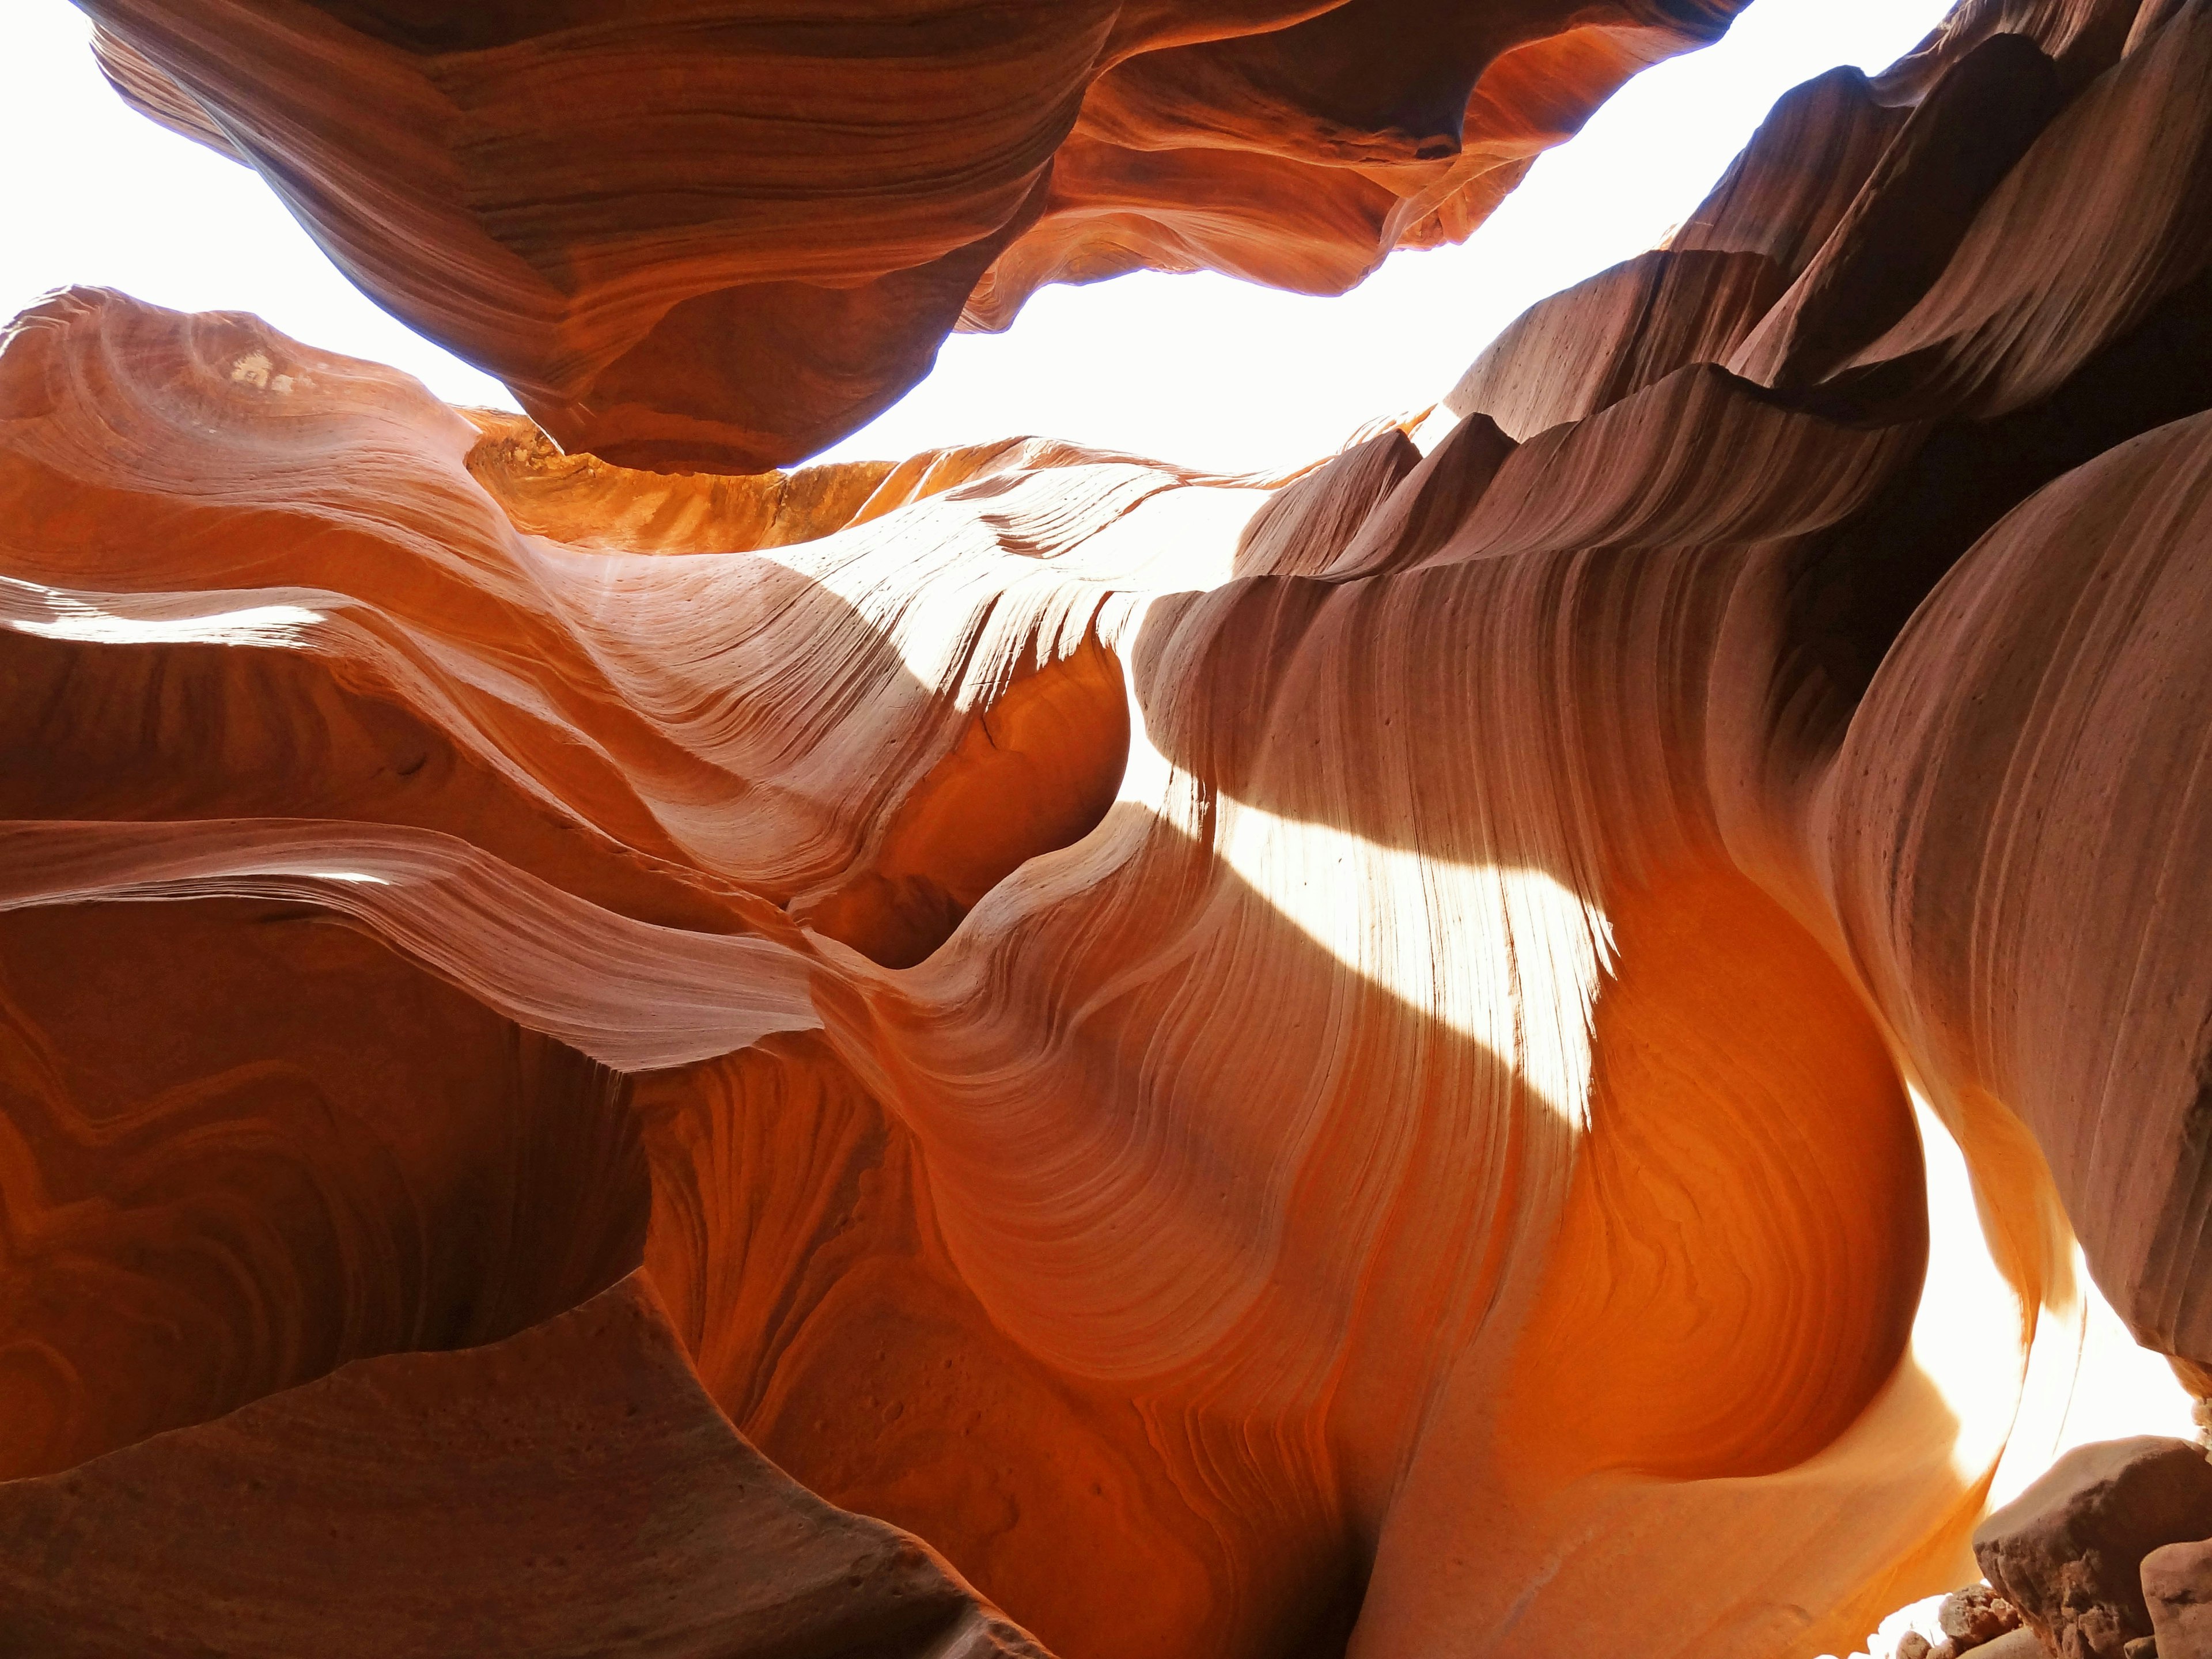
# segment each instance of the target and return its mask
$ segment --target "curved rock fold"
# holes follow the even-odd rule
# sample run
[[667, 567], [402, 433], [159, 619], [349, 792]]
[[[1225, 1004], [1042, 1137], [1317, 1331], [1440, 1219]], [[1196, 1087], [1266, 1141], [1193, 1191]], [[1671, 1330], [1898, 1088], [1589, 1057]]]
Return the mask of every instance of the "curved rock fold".
[[[1327, 287], [1401, 242], [1451, 233], [1619, 67], [1721, 20], [1386, 5], [906, 9], [908, 26], [713, 8], [421, 15], [371, 4], [98, 3], [112, 74], [173, 124], [204, 123], [273, 176], [368, 285], [518, 381], [550, 437], [227, 313], [183, 317], [94, 289], [42, 301], [0, 342], [0, 1632], [55, 1651], [434, 1650], [482, 1607], [485, 1651], [1166, 1654], [1842, 1653], [1893, 1607], [1971, 1578], [1975, 1523], [2051, 1457], [2095, 1296], [2197, 1385], [2212, 1370], [2204, 1254], [2212, 665], [2212, 5], [1981, 3], [1882, 76], [1836, 70], [1790, 94], [1673, 242], [1543, 301], [1470, 367], [1427, 453], [1392, 425], [1295, 474], [1234, 479], [1036, 439], [750, 477], [659, 469], [736, 453], [756, 392], [790, 420], [743, 464], [790, 454], [823, 380], [669, 368], [732, 306], [806, 352], [912, 342], [1053, 280], [1181, 260]], [[551, 131], [537, 88], [613, 100], [681, 40], [663, 137], [730, 129], [670, 191], [646, 132]], [[886, 118], [837, 145], [796, 143], [866, 85]], [[971, 99], [921, 146], [892, 87]], [[2182, 1628], [2186, 1559], [2127, 1618]], [[588, 390], [635, 383], [665, 402], [621, 426]], [[839, 398], [893, 395], [874, 356], [838, 368]], [[1225, 179], [1248, 222], [1178, 222]]]

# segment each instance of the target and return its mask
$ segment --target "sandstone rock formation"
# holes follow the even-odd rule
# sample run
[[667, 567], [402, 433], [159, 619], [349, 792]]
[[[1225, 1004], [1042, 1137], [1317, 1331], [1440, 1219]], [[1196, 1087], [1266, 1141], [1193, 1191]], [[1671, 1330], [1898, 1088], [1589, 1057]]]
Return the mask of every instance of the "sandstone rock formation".
[[[459, 1606], [489, 1566], [406, 1509], [497, 1516], [503, 1550], [560, 1553], [579, 1644], [641, 1653], [671, 1626], [603, 1593], [638, 1577], [741, 1623], [755, 1585], [810, 1589], [855, 1537], [874, 1560], [798, 1648], [826, 1652], [903, 1584], [957, 1640], [1065, 1656], [1840, 1653], [1899, 1601], [1962, 1583], [1988, 1494], [2047, 1462], [2080, 1350], [2083, 1263], [2137, 1337], [2203, 1382], [2212, 1359], [2204, 1248], [2212, 714], [2212, 3], [1971, 0], [1925, 48], [1880, 77], [1839, 70], [1790, 95], [1674, 243], [1549, 301], [1500, 339], [1451, 395], [1460, 422], [1425, 454], [1394, 427], [1293, 477], [1234, 480], [1036, 440], [753, 478], [628, 470], [227, 313], [184, 317], [91, 290], [34, 307], [0, 343], [0, 1559], [52, 1630], [100, 1614], [125, 1651], [174, 1604], [6, 1539], [142, 1538], [195, 1492], [340, 1463], [337, 1432], [392, 1448], [374, 1474], [316, 1477], [377, 1507], [346, 1595], [435, 1572]], [[278, 73], [307, 10], [265, 1], [203, 39], [193, 88], [289, 88], [301, 143], [354, 129], [313, 112], [404, 85]], [[720, 1577], [535, 1494], [580, 1457], [605, 1457], [608, 1504], [689, 1505], [731, 1563]], [[327, 1555], [270, 1584], [213, 1541], [201, 1558], [278, 1643], [329, 1604]], [[544, 64], [516, 39], [387, 43], [380, 64]], [[308, 1509], [291, 1488], [239, 1502], [238, 1540], [299, 1533]], [[548, 195], [534, 234], [571, 251], [600, 231], [589, 203]], [[394, 272], [466, 296], [438, 236], [414, 235]], [[738, 1434], [823, 1505], [764, 1475], [687, 1389], [684, 1366]], [[102, 3], [122, 40], [148, 45], [173, 8]], [[348, 64], [368, 9], [331, 9], [313, 36]], [[1224, 77], [1158, 96], [1200, 112]]]
[[1990, 1583], [2014, 1606], [2050, 1650], [2070, 1659], [2121, 1659], [2126, 1644], [2154, 1634], [2142, 1578], [2145, 1558], [2158, 1547], [2212, 1537], [2212, 1468], [2200, 1448], [2188, 1442], [2144, 1437], [2077, 1449], [2061, 1459], [2013, 1503], [1994, 1513], [1976, 1530], [1975, 1550]]
[[1312, 294], [1342, 292], [1395, 249], [1464, 239], [1527, 169], [1638, 68], [1718, 36], [1742, 0], [1026, 0], [990, 7], [936, 0], [805, 9], [745, 0], [595, 0], [443, 7], [408, 0], [86, 0], [110, 79], [143, 112], [256, 167], [355, 281], [413, 326], [495, 373], [560, 445], [632, 466], [746, 472], [802, 459], [859, 428], [924, 377], [953, 327], [1005, 328], [1035, 288], [1149, 269], [1218, 270]]
[[1036, 1659], [1042, 1650], [976, 1600], [923, 1546], [880, 1524], [840, 1514], [793, 1484], [740, 1440], [703, 1393], [650, 1286], [635, 1272], [596, 1297], [507, 1341], [458, 1353], [414, 1353], [364, 1361], [202, 1426], [156, 1436], [66, 1474], [0, 1484], [0, 1644], [25, 1655], [264, 1656], [441, 1653], [540, 1655], [641, 1651], [730, 1659], [821, 1653]]

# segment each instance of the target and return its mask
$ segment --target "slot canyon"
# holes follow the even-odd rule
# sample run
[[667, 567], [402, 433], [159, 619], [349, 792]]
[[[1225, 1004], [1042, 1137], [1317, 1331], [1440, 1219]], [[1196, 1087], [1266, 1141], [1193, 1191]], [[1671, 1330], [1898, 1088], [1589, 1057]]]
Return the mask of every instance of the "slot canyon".
[[2185, 1437], [2071, 1438], [2107, 1349], [2170, 1370], [2181, 1410], [2212, 1394], [2212, 0], [1967, 0], [1895, 64], [1796, 86], [1664, 243], [1534, 305], [1415, 412], [1343, 409], [1340, 451], [1236, 476], [1038, 434], [805, 465], [920, 383], [951, 333], [1003, 331], [1038, 289], [1157, 270], [1340, 295], [1395, 252], [1461, 242], [1635, 73], [1723, 37], [1735, 0], [78, 0], [116, 96], [259, 175], [349, 278], [405, 324], [506, 383], [523, 412], [450, 405], [403, 372], [299, 343], [244, 311], [179, 313], [90, 285], [49, 294], [0, 334], [0, 1656], [634, 1655], [635, 1659], [1817, 1659], [1892, 1633], [1876, 1659], [2212, 1659], [2212, 1462]]

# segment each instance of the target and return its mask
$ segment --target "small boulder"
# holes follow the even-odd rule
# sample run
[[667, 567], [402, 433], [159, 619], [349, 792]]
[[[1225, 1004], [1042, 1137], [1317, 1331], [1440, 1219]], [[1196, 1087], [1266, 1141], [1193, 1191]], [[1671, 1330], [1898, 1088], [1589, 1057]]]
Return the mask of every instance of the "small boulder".
[[2018, 1498], [1986, 1519], [1973, 1534], [1975, 1553], [1990, 1587], [2014, 1606], [2048, 1651], [2066, 1659], [2124, 1659], [2128, 1642], [2153, 1633], [2140, 1572], [2145, 1555], [2163, 1545], [2212, 1537], [2212, 1469], [2200, 1448], [2179, 1439], [2145, 1437], [2080, 1447], [2063, 1456]]
[[2212, 1659], [2212, 1540], [2170, 1544], [2150, 1552], [2142, 1563], [2141, 1580], [2160, 1659]]
[[2021, 1626], [2021, 1614], [2014, 1605], [1985, 1583], [1957, 1589], [1946, 1597], [1938, 1613], [1939, 1627], [1954, 1654], [1981, 1646]]

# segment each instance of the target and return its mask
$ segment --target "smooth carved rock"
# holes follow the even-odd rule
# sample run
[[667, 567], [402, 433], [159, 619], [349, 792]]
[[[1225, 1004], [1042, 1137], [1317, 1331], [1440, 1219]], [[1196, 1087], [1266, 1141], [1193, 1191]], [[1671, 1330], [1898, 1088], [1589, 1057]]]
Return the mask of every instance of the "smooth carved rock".
[[861, 426], [922, 378], [955, 325], [1003, 329], [1036, 286], [1150, 269], [1214, 270], [1307, 293], [1342, 292], [1395, 249], [1464, 239], [1527, 169], [1638, 68], [1718, 36], [1739, 0], [1037, 0], [990, 9], [922, 0], [810, 20], [753, 0], [428, 9], [397, 0], [88, 1], [110, 79], [146, 114], [260, 169], [356, 282], [412, 325], [498, 375], [559, 444], [633, 467], [747, 473], [801, 459]]
[[161, 1435], [60, 1474], [0, 1486], [0, 1647], [66, 1659], [128, 1655], [161, 1659], [217, 1652], [243, 1659], [409, 1654], [698, 1656], [700, 1659], [787, 1659], [865, 1652], [890, 1659], [1048, 1659], [1042, 1649], [978, 1598], [925, 1546], [889, 1527], [835, 1510], [794, 1485], [738, 1437], [702, 1391], [647, 1281], [635, 1274], [573, 1310], [490, 1347], [360, 1361], [310, 1384], [199, 1426]]
[[[1672, 247], [1562, 295], [1487, 355], [1466, 418], [1425, 457], [1388, 427], [1313, 468], [1241, 481], [1034, 439], [757, 478], [662, 475], [558, 452], [518, 420], [449, 410], [401, 375], [307, 349], [242, 316], [181, 317], [97, 291], [42, 303], [0, 345], [0, 964], [6, 968], [0, 1450], [33, 1485], [292, 1411], [351, 1361], [464, 1373], [485, 1344], [553, 1325], [641, 1263], [699, 1387], [746, 1439], [825, 1503], [902, 1528], [1070, 1659], [1314, 1654], [1841, 1653], [1905, 1594], [1960, 1583], [1978, 1494], [2075, 1375], [2076, 1248], [2130, 1327], [2201, 1380], [2212, 1355], [2202, 1227], [2212, 799], [2193, 787], [2212, 685], [2212, 7], [1969, 4], [1929, 47], [1881, 76], [1828, 76], [1788, 99]], [[1820, 348], [1769, 383], [1746, 354], [1785, 306]], [[107, 1488], [71, 1525], [135, 1528], [137, 1498]], [[1990, 149], [1950, 155], [1936, 139], [1980, 112]], [[725, 1534], [732, 1583], [780, 1558]], [[364, 1588], [402, 1557], [348, 1559]]]
[[1446, 407], [1462, 415], [1480, 412], [1516, 441], [1595, 413], [1687, 365], [1726, 361], [1773, 305], [1787, 283], [1781, 268], [1759, 252], [1655, 250], [1530, 307], [1476, 360], [1446, 398]]
[[2068, 1454], [2011, 1504], [1990, 1516], [1975, 1532], [1975, 1550], [1987, 1579], [2019, 1609], [2027, 1623], [2061, 1659], [2121, 1659], [2126, 1644], [2154, 1634], [2142, 1574], [2146, 1556], [2160, 1546], [2212, 1537], [2212, 1465], [2191, 1442], [2142, 1437], [2085, 1446]]
[[[10, 905], [0, 920], [0, 1081], [8, 1125], [0, 1179], [9, 1226], [0, 1319], [0, 1479], [46, 1474], [289, 1388], [368, 1355], [466, 1347], [510, 1336], [592, 1296], [636, 1265], [647, 1220], [649, 1185], [623, 1079], [556, 1042], [516, 1024], [374, 941], [268, 892], [210, 903], [110, 905], [92, 915]], [[11, 656], [14, 687], [30, 696], [45, 689]], [[115, 1029], [125, 1008], [136, 1036]]]
[[[2062, 102], [2062, 72], [2031, 39], [2000, 33], [1978, 44], [1911, 111], [1837, 226], [1783, 301], [1766, 314], [1740, 355], [1743, 371], [1768, 384], [1804, 386], [1826, 377], [1852, 349], [1905, 314], [1942, 271], [1984, 201], [2041, 133]], [[1732, 346], [1715, 354], [1726, 361]]]

